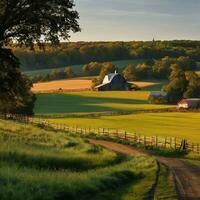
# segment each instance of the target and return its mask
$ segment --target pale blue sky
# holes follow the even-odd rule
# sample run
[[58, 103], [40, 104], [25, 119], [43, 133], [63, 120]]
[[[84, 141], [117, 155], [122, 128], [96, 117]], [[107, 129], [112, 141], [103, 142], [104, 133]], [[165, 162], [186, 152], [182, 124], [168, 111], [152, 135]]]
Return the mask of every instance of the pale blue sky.
[[82, 29], [81, 33], [72, 34], [71, 41], [109, 41], [122, 40], [126, 41], [135, 40], [152, 40], [153, 38], [162, 40], [181, 39], [192, 39], [200, 40], [200, 0], [74, 0], [78, 11], [80, 15], [80, 24]]

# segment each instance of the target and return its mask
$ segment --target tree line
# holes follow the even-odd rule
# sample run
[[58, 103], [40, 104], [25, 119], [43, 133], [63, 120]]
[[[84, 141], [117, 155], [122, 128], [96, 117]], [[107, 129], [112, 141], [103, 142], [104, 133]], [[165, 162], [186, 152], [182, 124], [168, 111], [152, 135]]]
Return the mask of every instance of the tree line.
[[150, 41], [146, 42], [138, 41], [133, 41], [131, 42], [77, 42], [61, 43], [59, 47], [55, 48], [49, 44], [45, 44], [45, 49], [44, 47], [42, 52], [38, 46], [32, 51], [24, 46], [19, 48], [14, 44], [10, 45], [13, 50], [15, 54], [20, 60], [22, 64], [22, 70], [28, 70], [58, 68], [74, 65], [82, 64], [86, 64], [93, 61], [100, 62], [104, 62], [117, 60], [136, 59], [160, 59], [167, 56], [174, 58], [181, 57], [179, 56], [189, 57], [197, 62], [200, 61], [200, 41]]
[[[117, 67], [111, 62], [91, 62], [87, 64], [83, 65], [82, 70], [79, 71], [81, 72], [75, 73], [72, 67], [69, 66], [63, 69], [60, 69], [52, 70], [48, 73], [43, 75], [38, 75], [34, 77], [32, 77], [33, 82], [41, 82], [54, 80], [65, 79], [74, 77], [87, 76], [96, 76], [100, 74], [101, 78], [99, 82], [100, 82], [105, 72], [112, 72], [113, 70], [117, 70], [118, 72], [123, 73], [124, 77], [129, 81], [135, 81], [151, 79], [166, 79], [169, 77], [171, 70], [170, 66], [173, 64], [177, 64], [184, 70], [192, 71], [197, 70], [197, 63], [192, 59], [188, 57], [186, 57], [180, 56], [182, 57], [175, 58], [169, 57], [165, 57], [161, 59], [151, 59], [147, 60], [142, 64], [130, 64], [121, 69], [117, 69]], [[109, 69], [102, 73], [101, 72], [102, 68], [103, 69]]]
[[169, 57], [168, 56], [161, 59], [156, 60], [154, 59], [148, 60], [143, 64], [131, 64], [126, 67], [123, 71], [123, 74], [126, 79], [130, 81], [134, 81], [150, 79], [168, 79], [169, 76], [171, 72], [171, 65], [173, 64], [177, 64], [182, 70], [187, 71], [193, 71], [197, 70], [197, 64], [194, 60], [187, 56], [187, 57], [182, 56], [177, 58]]

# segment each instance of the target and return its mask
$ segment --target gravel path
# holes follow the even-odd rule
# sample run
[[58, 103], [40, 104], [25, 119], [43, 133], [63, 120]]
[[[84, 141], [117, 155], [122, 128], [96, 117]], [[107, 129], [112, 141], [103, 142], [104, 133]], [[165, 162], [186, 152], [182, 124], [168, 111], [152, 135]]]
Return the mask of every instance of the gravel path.
[[[169, 158], [157, 156], [155, 156], [158, 161], [168, 167], [174, 175], [176, 182], [176, 184], [180, 198], [180, 200], [200, 200], [200, 168], [198, 167], [191, 166], [180, 160], [175, 158]], [[94, 144], [103, 146], [104, 147], [121, 153], [130, 154], [138, 153], [147, 155], [147, 153], [143, 151], [133, 147], [130, 147], [123, 145], [111, 142], [98, 140], [89, 139], [89, 142]]]

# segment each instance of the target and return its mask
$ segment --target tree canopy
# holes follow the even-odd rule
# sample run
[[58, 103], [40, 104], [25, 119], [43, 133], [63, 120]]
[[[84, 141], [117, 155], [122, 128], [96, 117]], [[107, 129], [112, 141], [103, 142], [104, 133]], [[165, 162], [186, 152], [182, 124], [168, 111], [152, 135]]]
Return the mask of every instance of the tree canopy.
[[195, 72], [191, 71], [184, 71], [181, 67], [176, 64], [173, 64], [171, 67], [172, 70], [169, 79], [169, 84], [163, 87], [163, 91], [167, 92], [168, 96], [168, 99], [169, 103], [176, 103], [182, 99], [183, 98], [200, 98], [200, 78]]
[[78, 13], [73, 9], [74, 5], [73, 0], [10, 0], [0, 0], [0, 45], [4, 45], [8, 44], [12, 41], [14, 41], [21, 45], [32, 47], [36, 41], [40, 46], [45, 42], [50, 42], [53, 44], [58, 44], [59, 40], [62, 39], [66, 40], [70, 37], [69, 34], [70, 31], [76, 32], [80, 30], [77, 20], [79, 17]]
[[25, 46], [34, 49], [36, 43], [41, 50], [44, 46], [44, 43], [48, 42], [54, 45], [57, 45], [61, 39], [65, 40], [69, 38], [70, 31], [76, 32], [81, 30], [77, 21], [79, 17], [77, 11], [73, 10], [74, 6], [73, 0], [4, 0], [0, 0], [0, 112], [11, 112], [27, 114], [32, 114], [32, 111], [35, 99], [34, 94], [30, 91], [32, 84], [28, 78], [21, 74], [19, 69], [20, 65], [19, 59], [13, 55], [12, 50], [8, 49], [11, 44], [14, 43], [20, 46]]

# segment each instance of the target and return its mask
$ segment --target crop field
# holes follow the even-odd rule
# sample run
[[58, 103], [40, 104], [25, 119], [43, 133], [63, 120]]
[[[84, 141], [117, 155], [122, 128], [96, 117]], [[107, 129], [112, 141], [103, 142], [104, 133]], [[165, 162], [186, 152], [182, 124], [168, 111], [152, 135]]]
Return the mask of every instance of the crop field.
[[[33, 86], [32, 91], [36, 93], [43, 92], [55, 92], [60, 90], [58, 89], [62, 89], [64, 91], [78, 91], [87, 90], [91, 90], [91, 87], [92, 83], [91, 78], [87, 77], [82, 77], [80, 78], [65, 80], [54, 81], [38, 83], [33, 84]], [[162, 84], [159, 82], [146, 82], [142, 81], [144, 82], [130, 82], [137, 85], [141, 88], [148, 89], [146, 90], [151, 90], [151, 88], [159, 87]]]
[[[121, 68], [125, 67], [130, 64], [138, 64], [143, 63], [147, 60], [143, 59], [136, 59], [132, 60], [125, 60], [113, 61], [109, 61], [116, 65], [119, 69], [123, 69]], [[40, 75], [44, 75], [49, 73], [53, 70], [57, 70], [57, 69], [61, 70], [65, 68], [62, 67], [61, 68], [57, 68], [45, 69], [29, 71], [24, 71], [25, 74], [32, 76]], [[71, 66], [74, 72], [74, 73], [78, 74], [81, 74], [83, 65], [73, 65]]]
[[58, 93], [52, 94], [54, 93], [46, 94], [37, 94], [37, 99], [35, 109], [35, 114], [40, 115], [57, 115], [76, 114], [93, 113], [110, 112], [131, 111], [144, 110], [165, 108], [172, 107], [171, 105], [153, 105], [148, 103], [148, 99], [149, 93], [148, 91], [126, 91], [118, 92], [120, 91], [112, 92], [101, 92], [85, 91], [83, 92], [67, 92], [58, 94]]
[[161, 136], [176, 137], [182, 139], [186, 139], [192, 142], [196, 143], [200, 142], [200, 122], [199, 124], [200, 118], [200, 113], [179, 113], [172, 112], [168, 113], [140, 113], [128, 115], [116, 116], [104, 116], [96, 118], [73, 118], [51, 119], [48, 120], [55, 123], [60, 123], [69, 125], [74, 126], [82, 127], [107, 128], [112, 128], [121, 130], [125, 130], [131, 133], [135, 133], [148, 136]]
[[9, 121], [0, 120], [0, 177], [0, 200], [14, 200], [19, 199], [34, 200], [38, 199], [43, 200], [60, 200], [64, 199], [77, 200], [103, 200], [107, 199], [112, 200], [125, 200], [164, 199], [173, 200], [177, 199], [174, 183], [167, 169], [161, 165], [159, 170], [157, 163], [153, 158], [140, 155], [129, 155], [119, 154], [88, 143], [85, 139], [72, 135], [60, 132], [56, 132], [49, 130], [45, 130], [35, 126], [16, 123]]
[[71, 91], [76, 90], [74, 91], [81, 90], [90, 90], [91, 88], [91, 80], [62, 80], [60, 81], [54, 81], [39, 83], [33, 84], [33, 86], [32, 90], [34, 93], [43, 92], [48, 92], [59, 91], [61, 88], [64, 91]]

